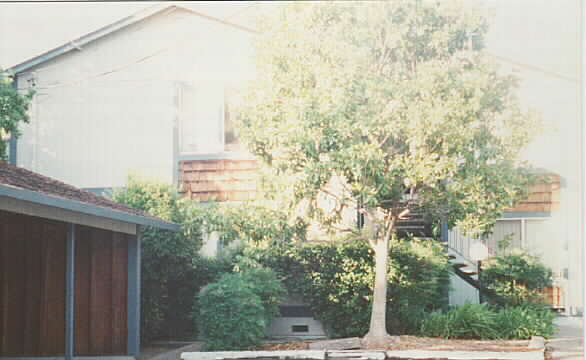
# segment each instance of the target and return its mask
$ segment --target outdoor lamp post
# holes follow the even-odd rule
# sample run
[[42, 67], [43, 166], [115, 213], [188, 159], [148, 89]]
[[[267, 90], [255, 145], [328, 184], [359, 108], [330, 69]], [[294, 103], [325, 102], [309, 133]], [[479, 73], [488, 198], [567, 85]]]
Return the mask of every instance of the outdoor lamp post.
[[[470, 247], [470, 255], [471, 259], [477, 262], [477, 268], [478, 282], [481, 286], [481, 271], [482, 261], [489, 257], [488, 247], [481, 241], [477, 239]], [[483, 302], [481, 289], [479, 289], [479, 303]]]

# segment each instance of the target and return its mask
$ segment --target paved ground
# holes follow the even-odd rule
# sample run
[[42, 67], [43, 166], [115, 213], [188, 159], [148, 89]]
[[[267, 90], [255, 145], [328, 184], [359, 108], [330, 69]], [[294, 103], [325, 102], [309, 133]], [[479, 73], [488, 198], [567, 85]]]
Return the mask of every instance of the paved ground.
[[558, 328], [552, 339], [547, 341], [547, 346], [552, 348], [553, 352], [551, 357], [555, 360], [584, 360], [584, 338], [583, 317], [559, 316], [555, 322]]
[[[584, 360], [584, 340], [583, 317], [578, 317], [560, 316], [555, 321], [558, 328], [553, 337], [547, 341], [547, 346], [554, 350], [551, 354], [551, 359], [556, 360]], [[180, 347], [178, 346], [173, 349], [154, 348], [142, 354], [141, 359], [158, 360], [174, 360], [179, 359], [181, 352], [191, 352], [200, 350], [201, 343], [197, 342], [187, 346]]]
[[200, 351], [203, 342], [195, 342], [188, 345], [179, 345], [179, 344], [163, 346], [146, 346], [141, 349], [141, 354], [138, 360], [179, 360], [181, 352], [195, 352]]

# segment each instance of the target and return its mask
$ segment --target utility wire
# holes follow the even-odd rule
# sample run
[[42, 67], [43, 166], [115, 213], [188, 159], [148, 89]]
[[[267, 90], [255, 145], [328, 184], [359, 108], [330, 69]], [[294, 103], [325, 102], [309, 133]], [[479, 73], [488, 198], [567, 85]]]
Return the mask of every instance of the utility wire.
[[498, 55], [487, 53], [488, 55], [493, 57], [498, 60], [505, 62], [510, 63], [516, 66], [527, 69], [532, 71], [541, 73], [564, 80], [576, 83], [580, 83], [579, 79], [567, 76], [548, 70], [542, 68], [537, 66], [522, 63], [509, 58]]
[[[53, 84], [41, 87], [37, 87], [34, 89], [43, 90], [61, 87], [72, 86], [82, 83], [86, 81], [98, 78], [122, 71], [129, 67], [143, 62], [167, 52], [168, 51], [178, 48], [188, 41], [192, 40], [188, 38], [185, 38], [180, 41], [176, 41], [172, 46], [168, 46], [128, 63], [94, 75], [81, 79], [75, 80], [70, 82]], [[242, 14], [251, 9], [256, 7], [258, 4], [254, 3], [220, 20], [227, 21], [237, 16]], [[202, 49], [201, 45], [192, 50], [194, 53]], [[47, 69], [41, 69], [42, 71]]]
[[[76, 85], [83, 82], [105, 76], [122, 71], [129, 67], [143, 62], [160, 55], [168, 51], [181, 46], [191, 39], [184, 39], [181, 41], [177, 42], [173, 45], [156, 51], [150, 54], [123, 65], [116, 67], [104, 72], [87, 77], [83, 79], [76, 80], [71, 82], [44, 86], [35, 89], [42, 90], [60, 87]], [[523, 63], [503, 56], [497, 55], [487, 52], [486, 54], [496, 59], [516, 66], [521, 68], [540, 73], [563, 80], [575, 83], [580, 83], [579, 79], [560, 74], [537, 66]], [[223, 21], [227, 21], [248, 11], [258, 6], [258, 3], [253, 3], [245, 8], [237, 11], [222, 19]], [[194, 52], [202, 49], [200, 48], [194, 49]], [[416, 4], [416, 9], [418, 9], [418, 1]], [[44, 67], [41, 71], [46, 70]]]

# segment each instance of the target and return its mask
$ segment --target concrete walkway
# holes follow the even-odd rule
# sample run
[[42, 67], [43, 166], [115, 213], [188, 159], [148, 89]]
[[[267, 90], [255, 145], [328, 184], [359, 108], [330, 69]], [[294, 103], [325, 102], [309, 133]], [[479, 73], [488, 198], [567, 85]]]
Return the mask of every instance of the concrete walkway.
[[547, 341], [547, 346], [553, 350], [552, 355], [552, 359], [557, 360], [584, 360], [584, 338], [583, 317], [561, 316], [555, 319], [555, 323], [558, 327], [553, 337]]

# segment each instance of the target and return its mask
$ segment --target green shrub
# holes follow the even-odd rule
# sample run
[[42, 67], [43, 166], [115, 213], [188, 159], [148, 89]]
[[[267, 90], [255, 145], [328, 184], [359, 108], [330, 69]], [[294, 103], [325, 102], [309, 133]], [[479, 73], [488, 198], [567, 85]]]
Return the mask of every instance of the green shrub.
[[[142, 243], [142, 301], [141, 332], [142, 340], [146, 342], [156, 339], [194, 339], [197, 335], [197, 315], [195, 320], [185, 316], [198, 307], [195, 299], [201, 288], [210, 282], [217, 280], [223, 274], [232, 272], [233, 262], [229, 254], [217, 259], [204, 258], [199, 255], [203, 234], [219, 230], [221, 242], [228, 243], [238, 239], [247, 242], [267, 245], [271, 243], [289, 243], [296, 239], [304, 239], [306, 225], [300, 221], [290, 224], [284, 212], [249, 203], [236, 205], [210, 204], [204, 207], [180, 196], [173, 186], [153, 182], [134, 176], [127, 179], [127, 186], [114, 192], [113, 199], [130, 207], [142, 210], [150, 214], [181, 225], [181, 231], [177, 233], [147, 227], [143, 228]], [[270, 305], [270, 311], [274, 314], [278, 305]], [[261, 270], [259, 276], [266, 276]]]
[[549, 337], [553, 335], [554, 329], [554, 322], [555, 315], [549, 307], [537, 304], [524, 304], [519, 306], [507, 307], [501, 310], [497, 315], [496, 321], [498, 331], [501, 337], [507, 339], [529, 339], [533, 336], [538, 336]]
[[497, 304], [502, 305], [517, 305], [529, 302], [534, 303], [538, 303], [542, 302], [542, 296], [540, 290], [552, 284], [552, 271], [542, 264], [538, 258], [521, 251], [516, 251], [508, 255], [496, 256], [484, 262], [481, 274], [481, 280], [484, 285], [495, 292], [498, 297], [492, 300]]
[[259, 344], [265, 334], [266, 327], [278, 313], [278, 306], [284, 294], [284, 289], [273, 271], [260, 266], [256, 266], [239, 272], [224, 275], [216, 282], [209, 285], [202, 290], [199, 299], [199, 309], [195, 309], [201, 316], [199, 323], [201, 333], [205, 341], [205, 350], [232, 350], [245, 349]]
[[420, 335], [434, 337], [469, 339], [528, 339], [532, 336], [550, 337], [554, 331], [553, 320], [555, 316], [550, 310], [543, 306], [532, 304], [527, 304], [504, 308], [499, 308], [484, 304], [467, 304], [452, 309], [444, 313], [438, 312], [427, 314], [421, 324]]
[[436, 310], [446, 308], [448, 304], [447, 289], [449, 285], [449, 265], [445, 251], [440, 244], [432, 240], [405, 239], [395, 244], [391, 250], [391, 264], [389, 274], [389, 301], [387, 309], [387, 328], [395, 334], [413, 334], [417, 332], [424, 313]]
[[[374, 273], [373, 252], [366, 243], [358, 242], [306, 244], [302, 246], [278, 246], [265, 249], [245, 249], [243, 256], [251, 257], [275, 271], [288, 289], [289, 293], [302, 296], [311, 308], [315, 315], [322, 321], [330, 336], [338, 337], [362, 336], [367, 332], [370, 318]], [[389, 313], [387, 326], [392, 333], [415, 333], [419, 326], [418, 320], [423, 312], [440, 308], [445, 305], [444, 289], [448, 280], [448, 264], [444, 253], [439, 245], [431, 241], [413, 239], [397, 242], [390, 253], [388, 309]]]
[[130, 207], [142, 210], [150, 214], [181, 225], [181, 232], [174, 233], [150, 227], [144, 227], [142, 234], [142, 250], [141, 335], [144, 341], [160, 338], [171, 338], [192, 337], [194, 330], [190, 321], [180, 314], [189, 313], [192, 307], [193, 300], [202, 284], [192, 280], [199, 272], [197, 261], [202, 239], [202, 221], [201, 210], [192, 206], [190, 202], [180, 198], [173, 186], [154, 183], [135, 177], [130, 177], [127, 182], [127, 186], [114, 192], [113, 199]]
[[444, 313], [436, 312], [431, 313], [422, 321], [420, 333], [425, 336], [451, 338], [474, 339], [494, 339], [499, 337], [496, 325], [496, 313], [485, 304], [467, 304], [452, 309]]
[[205, 341], [205, 349], [209, 351], [222, 350], [234, 350], [245, 349], [259, 344], [265, 333], [265, 328], [267, 324], [266, 313], [260, 297], [254, 292], [249, 283], [240, 276], [232, 274], [228, 274], [221, 277], [219, 281], [208, 285], [203, 291], [199, 298], [199, 310], [201, 318], [199, 325], [201, 334]]
[[253, 290], [259, 297], [265, 310], [267, 321], [271, 320], [275, 317], [279, 315], [279, 306], [285, 295], [285, 289], [280, 280], [278, 280], [275, 272], [269, 268], [262, 267], [259, 263], [248, 263], [244, 266], [242, 259], [237, 257], [236, 259], [235, 270], [242, 278], [242, 279], [250, 284]]

